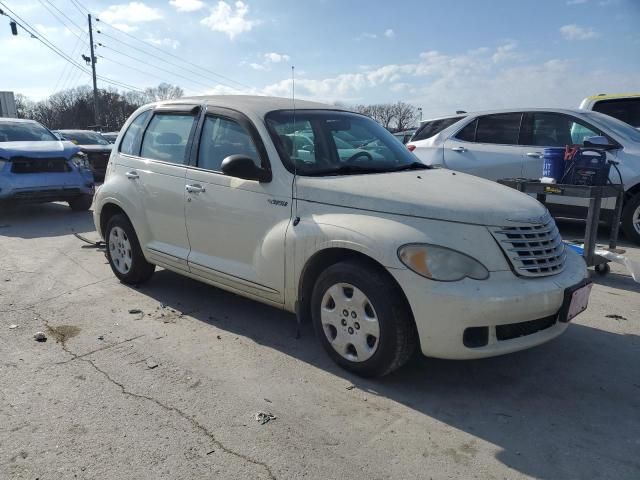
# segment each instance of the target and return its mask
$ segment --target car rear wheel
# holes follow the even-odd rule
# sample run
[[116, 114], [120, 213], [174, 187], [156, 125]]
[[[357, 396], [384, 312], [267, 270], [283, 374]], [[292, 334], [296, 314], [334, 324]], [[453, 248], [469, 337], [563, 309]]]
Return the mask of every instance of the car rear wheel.
[[400, 367], [410, 358], [416, 347], [417, 335], [411, 314], [398, 288], [383, 272], [359, 262], [346, 261], [331, 266], [319, 275], [312, 294], [312, 317], [316, 333], [325, 349], [334, 361], [344, 368], [362, 376], [372, 377], [385, 375]]
[[68, 201], [69, 207], [74, 211], [85, 211], [89, 210], [92, 204], [93, 200], [93, 195], [85, 194], [74, 198]]
[[621, 222], [622, 228], [627, 238], [637, 244], [640, 244], [640, 193], [636, 193], [626, 204], [623, 211]]
[[147, 262], [143, 254], [138, 240], [134, 230], [128, 219], [124, 215], [118, 214], [110, 218], [105, 231], [106, 251], [107, 258], [113, 272], [123, 283], [130, 284], [138, 284], [143, 283], [149, 279], [153, 274], [156, 266]]

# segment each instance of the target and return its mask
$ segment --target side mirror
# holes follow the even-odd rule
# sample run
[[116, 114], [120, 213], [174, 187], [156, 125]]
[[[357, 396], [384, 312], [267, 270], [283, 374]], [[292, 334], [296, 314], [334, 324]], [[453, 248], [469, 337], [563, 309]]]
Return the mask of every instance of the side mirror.
[[604, 136], [591, 136], [584, 139], [583, 145], [586, 147], [597, 148], [601, 148], [607, 150], [619, 148], [615, 145], [611, 145], [608, 139]]
[[252, 180], [262, 182], [270, 182], [272, 178], [271, 172], [255, 165], [254, 161], [250, 158], [244, 155], [232, 155], [225, 158], [222, 162], [221, 167], [221, 171], [226, 175], [247, 180]]

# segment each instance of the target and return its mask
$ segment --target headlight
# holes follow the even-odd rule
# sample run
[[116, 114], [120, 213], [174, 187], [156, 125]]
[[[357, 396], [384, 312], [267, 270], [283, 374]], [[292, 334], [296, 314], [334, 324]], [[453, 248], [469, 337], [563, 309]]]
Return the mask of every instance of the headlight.
[[76, 167], [81, 168], [90, 169], [90, 166], [85, 154], [81, 153], [75, 153], [71, 159], [72, 162]]
[[467, 277], [476, 280], [483, 280], [489, 277], [489, 271], [479, 262], [466, 254], [440, 246], [425, 244], [409, 244], [398, 248], [398, 256], [402, 263], [417, 274], [430, 279], [440, 281], [454, 281], [461, 280]]

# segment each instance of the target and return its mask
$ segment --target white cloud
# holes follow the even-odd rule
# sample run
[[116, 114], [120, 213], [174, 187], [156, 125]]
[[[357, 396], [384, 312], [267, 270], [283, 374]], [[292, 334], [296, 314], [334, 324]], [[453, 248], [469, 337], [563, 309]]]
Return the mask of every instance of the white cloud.
[[127, 33], [130, 33], [138, 30], [139, 28], [136, 26], [129, 25], [124, 23], [114, 23], [113, 26]]
[[197, 11], [201, 9], [205, 6], [204, 2], [200, 0], [170, 0], [169, 3], [171, 5], [179, 11], [182, 12], [192, 12]]
[[356, 37], [356, 41], [360, 41], [366, 39], [376, 39], [378, 34], [365, 32]]
[[147, 6], [144, 2], [131, 2], [126, 4], [111, 5], [99, 15], [99, 18], [109, 23], [125, 22], [130, 23], [134, 23], [147, 22], [162, 19], [163, 17], [162, 13], [159, 9]]
[[[493, 49], [481, 48], [461, 54], [449, 55], [436, 51], [425, 51], [412, 63], [384, 65], [359, 71], [354, 66], [354, 72], [323, 78], [296, 78], [296, 95], [302, 98], [331, 102], [340, 101], [353, 104], [364, 101], [395, 101], [400, 99], [424, 108], [425, 118], [452, 113], [460, 109], [471, 111], [498, 108], [543, 107], [548, 106], [576, 108], [581, 99], [596, 91], [625, 91], [640, 83], [640, 72], [623, 76], [610, 71], [587, 68], [572, 60], [552, 59], [539, 63], [526, 63], [527, 57], [514, 46], [506, 50], [511, 54], [496, 64], [493, 60], [494, 56], [505, 49], [503, 45]], [[288, 97], [291, 93], [291, 79], [286, 78], [260, 89], [254, 89], [253, 93]]]
[[565, 3], [570, 6], [574, 5], [578, 5], [587, 3], [588, 0], [569, 0]]
[[386, 29], [384, 33], [385, 37], [390, 38], [395, 38], [396, 35], [393, 29]]
[[492, 61], [495, 63], [500, 63], [502, 62], [516, 59], [518, 56], [515, 52], [517, 45], [515, 42], [508, 42], [498, 47], [495, 52], [492, 56]]
[[229, 5], [226, 1], [220, 0], [215, 7], [211, 7], [211, 12], [209, 16], [202, 19], [201, 23], [213, 30], [227, 34], [230, 39], [232, 39], [241, 33], [250, 31], [261, 22], [258, 20], [251, 20], [246, 18], [249, 12], [249, 6], [241, 1], [236, 1], [234, 6]]
[[559, 30], [563, 37], [567, 40], [586, 40], [596, 38], [600, 35], [596, 31], [591, 28], [581, 27], [575, 24], [569, 24], [562, 26]]
[[167, 37], [163, 38], [157, 38], [150, 34], [145, 40], [147, 42], [153, 44], [157, 46], [166, 46], [170, 47], [174, 50], [179, 47], [180, 43], [178, 40], [172, 39]]
[[274, 63], [287, 62], [291, 59], [290, 58], [289, 56], [285, 54], [281, 54], [273, 52], [269, 53], [266, 53], [264, 56], [266, 62]]

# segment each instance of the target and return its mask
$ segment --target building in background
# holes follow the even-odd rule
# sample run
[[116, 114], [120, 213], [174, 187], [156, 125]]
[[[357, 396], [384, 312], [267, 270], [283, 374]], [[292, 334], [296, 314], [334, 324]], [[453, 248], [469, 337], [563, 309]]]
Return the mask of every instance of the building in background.
[[0, 117], [17, 117], [16, 105], [15, 100], [14, 93], [7, 91], [0, 91]]

